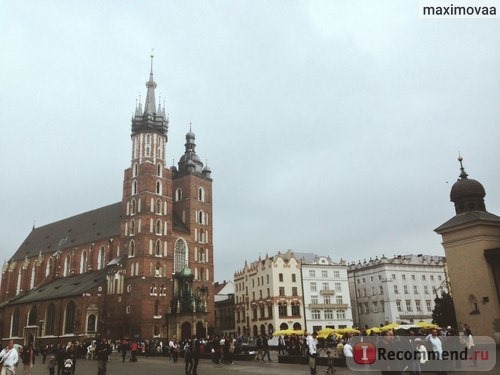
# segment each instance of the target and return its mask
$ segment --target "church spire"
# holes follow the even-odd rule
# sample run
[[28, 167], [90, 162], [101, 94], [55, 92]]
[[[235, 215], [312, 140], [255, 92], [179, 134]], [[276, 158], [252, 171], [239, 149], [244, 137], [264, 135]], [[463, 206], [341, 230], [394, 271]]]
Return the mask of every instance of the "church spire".
[[134, 116], [132, 120], [132, 132], [133, 134], [141, 132], [150, 132], [152, 131], [167, 135], [169, 121], [167, 116], [166, 116], [164, 104], [161, 107], [161, 99], [158, 107], [156, 106], [155, 91], [157, 85], [153, 78], [153, 60], [154, 56], [151, 52], [150, 73], [149, 80], [146, 82], [147, 92], [144, 105], [142, 105], [140, 96], [138, 102], [137, 102]]
[[152, 52], [150, 56], [151, 58], [151, 64], [149, 81], [147, 83], [146, 81], [147, 92], [146, 99], [144, 107], [144, 114], [156, 114], [155, 91], [154, 91], [157, 86], [156, 82], [154, 82], [153, 75], [153, 60], [154, 56]]

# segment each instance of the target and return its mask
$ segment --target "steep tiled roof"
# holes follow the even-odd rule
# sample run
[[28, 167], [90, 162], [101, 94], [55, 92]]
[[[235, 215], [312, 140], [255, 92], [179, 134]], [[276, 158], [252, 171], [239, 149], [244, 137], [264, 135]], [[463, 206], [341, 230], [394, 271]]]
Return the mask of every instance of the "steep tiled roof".
[[107, 273], [110, 270], [106, 268], [97, 271], [89, 272], [84, 274], [67, 277], [62, 277], [57, 279], [50, 283], [34, 289], [30, 291], [26, 294], [15, 298], [9, 301], [9, 304], [13, 304], [30, 303], [38, 301], [44, 301], [52, 299], [75, 296], [79, 296], [97, 286], [105, 281]]
[[121, 201], [114, 204], [106, 206], [74, 216], [37, 228], [34, 228], [9, 261], [19, 260], [36, 255], [50, 253], [72, 246], [76, 246], [98, 240], [114, 237], [120, 234]]

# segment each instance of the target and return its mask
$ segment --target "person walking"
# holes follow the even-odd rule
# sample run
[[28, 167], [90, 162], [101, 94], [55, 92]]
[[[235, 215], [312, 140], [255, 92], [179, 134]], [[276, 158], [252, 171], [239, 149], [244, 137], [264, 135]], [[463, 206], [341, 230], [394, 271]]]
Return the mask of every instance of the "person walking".
[[331, 350], [327, 350], [326, 352], [327, 356], [327, 363], [328, 369], [327, 367], [326, 373], [331, 375], [335, 373], [333, 372], [336, 372], [335, 366], [333, 353]]
[[191, 350], [192, 345], [192, 341], [193, 340], [189, 339], [184, 346], [183, 351], [184, 351], [185, 369], [185, 375], [190, 375], [192, 371], [193, 367], [193, 361], [192, 348]]
[[262, 357], [263, 343], [261, 335], [259, 335], [257, 336], [256, 345], [256, 350], [257, 352], [254, 358], [254, 361], [257, 361], [261, 359], [263, 360]]
[[272, 362], [271, 358], [270, 357], [270, 349], [268, 339], [265, 335], [263, 335], [262, 342], [263, 353], [262, 356], [262, 361], [265, 361], [266, 355], [268, 359], [268, 362]]
[[7, 347], [3, 349], [0, 353], [0, 361], [3, 365], [0, 374], [3, 375], [8, 375], [15, 374], [15, 367], [19, 359], [17, 350], [14, 348], [14, 344], [13, 340], [10, 340]]
[[33, 346], [31, 343], [27, 346], [24, 346], [21, 353], [21, 358], [23, 365], [23, 375], [31, 375], [32, 373], [32, 368], [35, 360], [35, 356]]
[[195, 334], [192, 337], [191, 351], [192, 351], [193, 360], [192, 375], [197, 375], [197, 369], [200, 357], [200, 344], [198, 339]]
[[316, 360], [318, 356], [317, 347], [317, 332], [313, 332], [311, 335], [307, 335], [306, 339], [306, 343], [309, 355], [309, 363], [310, 371], [311, 375], [316, 375]]
[[96, 345], [96, 349], [98, 364], [98, 371], [97, 375], [105, 375], [107, 371], [107, 365], [109, 358], [110, 353], [111, 355], [111, 347], [105, 338], [102, 338], [98, 344]]

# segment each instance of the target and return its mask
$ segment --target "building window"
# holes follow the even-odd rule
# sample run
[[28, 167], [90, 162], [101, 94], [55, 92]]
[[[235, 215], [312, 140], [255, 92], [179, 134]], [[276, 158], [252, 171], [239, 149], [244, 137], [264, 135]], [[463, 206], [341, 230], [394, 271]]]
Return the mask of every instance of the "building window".
[[418, 289], [416, 285], [414, 285], [413, 288], [413, 292], [414, 294], [418, 294]]
[[[138, 194], [137, 193], [137, 181], [134, 180], [132, 183], [132, 195]], [[136, 212], [132, 212], [133, 215]]]
[[80, 267], [80, 272], [81, 274], [86, 272], [87, 270], [87, 254], [86, 250], [83, 250], [81, 254]]
[[421, 310], [421, 302], [420, 300], [416, 300], [415, 302], [416, 306], [416, 311], [420, 312]]
[[273, 307], [274, 306], [270, 305], [268, 307], [268, 318], [272, 318], [273, 316]]
[[161, 215], [162, 213], [162, 203], [160, 199], [157, 199], [156, 201], [156, 205], [155, 207], [156, 213]]
[[157, 256], [161, 256], [162, 254], [162, 245], [161, 240], [157, 240], [155, 243], [155, 255]]
[[331, 320], [333, 319], [333, 310], [329, 309], [325, 309], [327, 310], [324, 310], [324, 319]]
[[378, 311], [378, 303], [377, 301], [373, 301], [372, 304], [372, 309], [374, 313], [377, 313]]
[[155, 227], [155, 231], [157, 235], [161, 235], [162, 233], [162, 224], [161, 220], [157, 220], [156, 223]]
[[98, 256], [98, 260], [97, 269], [103, 269], [105, 265], [105, 251], [103, 246], [101, 246], [99, 250]]
[[65, 321], [64, 328], [64, 332], [65, 334], [74, 333], [75, 325], [75, 315], [76, 309], [74, 301], [70, 301], [67, 306], [66, 308], [64, 320]]
[[205, 200], [205, 192], [203, 188], [204, 187], [199, 187], [198, 190], [198, 200], [201, 200], [199, 201], [204, 202]]
[[130, 203], [130, 213], [131, 215], [135, 215], [137, 211], [137, 207], [136, 200], [134, 199], [132, 199]]
[[300, 304], [296, 303], [292, 303], [291, 306], [291, 310], [292, 316], [300, 316]]
[[424, 285], [423, 289], [424, 287], [424, 294], [429, 294], [428, 286], [426, 285]]
[[330, 296], [324, 296], [323, 299], [323, 303], [326, 305], [330, 304], [331, 302]]
[[441, 281], [442, 280], [442, 276], [440, 275], [438, 275], [438, 280]]
[[402, 312], [403, 310], [402, 311], [401, 301], [399, 300], [396, 301], [397, 310], [398, 312]]
[[162, 176], [162, 166], [159, 162], [157, 165], [157, 176], [160, 177]]
[[414, 274], [411, 275], [412, 280], [416, 280], [416, 278]]
[[132, 239], [129, 244], [129, 248], [128, 255], [130, 257], [134, 257], [135, 255], [135, 243]]
[[136, 163], [134, 163], [133, 168], [133, 177], [137, 177], [138, 173], [138, 164]]
[[334, 271], [334, 278], [340, 278], [340, 272], [338, 271]]
[[379, 286], [379, 294], [382, 295], [383, 295], [383, 286]]
[[398, 289], [397, 285], [394, 285], [393, 287], [394, 289], [394, 293], [396, 294], [400, 293], [398, 291]]
[[426, 300], [426, 305], [427, 311], [432, 311], [432, 309], [431, 300]]
[[406, 285], [403, 286], [404, 290], [404, 294], [408, 294], [409, 293], [408, 290], [408, 286]]
[[321, 273], [322, 273], [322, 277], [324, 278], [328, 277], [328, 271], [326, 270], [322, 270]]
[[96, 317], [94, 314], [90, 314], [87, 318], [87, 327], [86, 331], [89, 332], [95, 332], [96, 330]]
[[433, 281], [434, 281], [434, 275], [430, 275], [430, 280]]
[[150, 295], [157, 295], [157, 289], [156, 284], [153, 283], [150, 288]]
[[406, 275], [404, 274], [401, 275], [402, 279], [402, 280], [406, 280]]
[[309, 277], [315, 277], [315, 270], [309, 270]]
[[385, 308], [384, 301], [380, 301], [381, 311], [381, 312], [385, 312]]
[[279, 306], [278, 311], [279, 309], [279, 315], [280, 317], [287, 316], [287, 304], [285, 303], [280, 303]]
[[329, 283], [327, 282], [323, 282], [322, 285], [322, 290], [329, 290]]
[[345, 319], [345, 310], [338, 310], [336, 311], [337, 319]]
[[310, 285], [310, 291], [314, 292], [317, 291], [317, 287], [316, 282], [311, 282]]
[[426, 279], [426, 275], [422, 275], [422, 280], [425, 281]]
[[54, 335], [55, 319], [55, 305], [52, 303], [50, 303], [47, 309], [46, 318], [45, 331], [45, 335]]
[[320, 310], [314, 309], [315, 310], [311, 310], [311, 314], [312, 320], [320, 320], [321, 318], [321, 314]]
[[71, 262], [69, 261], [71, 260], [70, 255], [68, 255], [65, 257], [64, 264], [63, 276], [69, 276], [70, 274]]
[[396, 279], [396, 275], [394, 274], [391, 275], [392, 280], [395, 280]]
[[335, 291], [337, 292], [341, 292], [342, 290], [341, 283], [339, 282], [335, 282], [334, 287], [335, 287]]
[[279, 273], [279, 282], [283, 282], [283, 273]]
[[411, 300], [407, 300], [405, 301], [406, 305], [406, 310], [407, 312], [411, 312], [412, 311]]
[[187, 265], [187, 247], [185, 241], [181, 238], [179, 238], [176, 242], [175, 246], [174, 247], [174, 272], [181, 272]]
[[336, 303], [339, 304], [343, 304], [343, 297], [338, 295], [336, 297]]
[[283, 287], [279, 287], [279, 295], [281, 296], [285, 296], [285, 288]]
[[318, 304], [318, 296], [316, 295], [312, 295], [311, 298], [311, 304]]
[[36, 306], [32, 306], [32, 307], [29, 312], [28, 317], [28, 326], [36, 326], [37, 324], [37, 310]]
[[51, 256], [48, 260], [46, 265], [45, 276], [48, 276], [52, 274], [53, 272], [53, 260]]
[[296, 282], [296, 274], [292, 274], [292, 282]]
[[19, 337], [19, 330], [20, 316], [20, 312], [19, 308], [16, 308], [13, 315], [12, 316], [11, 337]]
[[175, 192], [175, 201], [178, 201], [182, 200], [182, 195], [183, 197], [182, 190], [181, 188], [177, 188]]
[[297, 287], [292, 287], [292, 296], [296, 296], [298, 295], [297, 291], [298, 293]]

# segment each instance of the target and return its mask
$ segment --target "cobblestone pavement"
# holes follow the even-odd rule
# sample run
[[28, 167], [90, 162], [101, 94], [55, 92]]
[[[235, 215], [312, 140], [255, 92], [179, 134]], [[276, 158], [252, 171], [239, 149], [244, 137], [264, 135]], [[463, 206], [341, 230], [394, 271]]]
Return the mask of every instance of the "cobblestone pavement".
[[[307, 365], [288, 364], [276, 363], [277, 358], [274, 352], [273, 363], [266, 362], [242, 361], [231, 364], [214, 364], [209, 360], [201, 359], [198, 368], [198, 375], [204, 375], [244, 374], [283, 375], [309, 375], [310, 371]], [[114, 352], [108, 365], [107, 375], [184, 375], [184, 363], [181, 357], [177, 363], [173, 363], [168, 357], [151, 357], [147, 358], [139, 357], [139, 361], [134, 363], [128, 362], [122, 363], [121, 358], [117, 353]], [[79, 359], [77, 363], [75, 375], [90, 375], [97, 374], [97, 361], [83, 359]], [[39, 360], [33, 367], [32, 375], [47, 375], [49, 372], [45, 365]], [[497, 363], [495, 369], [490, 372], [491, 374], [500, 375], [500, 365], [499, 352], [497, 352]], [[354, 374], [347, 368], [343, 368], [337, 367], [336, 375]], [[450, 372], [447, 374], [468, 375], [478, 374], [472, 368], [468, 371], [460, 372]], [[322, 375], [326, 374], [326, 367], [318, 367], [317, 375]], [[379, 375], [381, 372], [358, 372], [358, 374], [375, 375]], [[17, 370], [17, 375], [23, 375], [23, 367], [21, 364]]]

